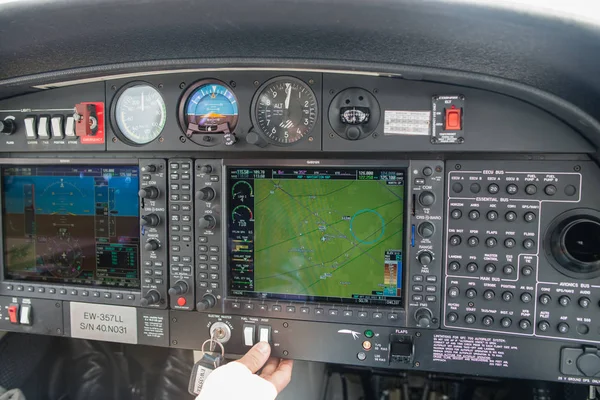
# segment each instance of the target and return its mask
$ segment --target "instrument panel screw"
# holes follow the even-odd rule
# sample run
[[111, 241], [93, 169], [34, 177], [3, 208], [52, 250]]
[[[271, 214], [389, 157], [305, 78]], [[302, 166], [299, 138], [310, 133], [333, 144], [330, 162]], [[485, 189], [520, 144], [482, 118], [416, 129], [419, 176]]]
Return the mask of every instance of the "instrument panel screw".
[[421, 337], [421, 333], [420, 332], [416, 332], [415, 336], [417, 337]]
[[112, 138], [112, 142], [115, 143], [117, 142], [117, 138]]
[[466, 140], [462, 137], [460, 137], [457, 139], [459, 144], [463, 144], [465, 141]]
[[373, 91], [374, 94], [377, 94], [379, 92], [377, 88], [374, 88]]
[[175, 323], [177, 322], [177, 318], [172, 318], [172, 322]]
[[459, 164], [456, 164], [455, 167], [456, 170], [461, 170], [462, 168], [463, 167]]
[[437, 139], [436, 137], [432, 137], [430, 140], [431, 143], [433, 144], [437, 143]]
[[333, 139], [335, 137], [334, 133], [330, 133], [329, 136], [329, 137]]
[[286, 322], [284, 322], [283, 325], [284, 328], [288, 328], [289, 324]]
[[162, 137], [160, 137], [158, 141], [161, 143], [164, 142], [164, 138]]
[[111, 88], [112, 91], [115, 91], [116, 90], [116, 86], [114, 85], [112, 85]]
[[575, 173], [576, 172], [580, 172], [581, 171], [581, 167], [580, 165], [576, 165], [574, 168]]
[[180, 90], [181, 89], [184, 89], [186, 85], [185, 82], [181, 82], [179, 85]]
[[375, 140], [378, 136], [379, 136], [377, 132], [374, 132], [376, 133], [372, 133], [374, 134], [372, 135]]
[[259, 85], [259, 81], [257, 80], [256, 80], [253, 82], [255, 86], [258, 86]]
[[55, 307], [58, 308], [62, 307], [61, 306], [61, 304], [57, 302], [56, 304], [55, 302]]
[[230, 81], [229, 85], [233, 88], [235, 88], [237, 86], [236, 82], [232, 80], [233, 81]]
[[420, 361], [419, 363], [418, 361], [414, 363], [414, 365], [415, 367], [419, 367], [420, 365]]
[[158, 83], [158, 88], [161, 89], [165, 86], [161, 83], [159, 85]]
[[309, 82], [309, 84], [313, 85], [314, 83], [314, 79], [310, 79]]
[[62, 331], [59, 327], [56, 331], [57, 334], [62, 334]]
[[177, 345], [178, 344], [177, 340], [173, 340], [172, 343], [173, 345]]
[[285, 351], [284, 349], [283, 354], [285, 356], [289, 355], [289, 353], [286, 349]]
[[330, 95], [333, 95], [335, 93], [334, 89], [330, 89], [329, 92]]
[[186, 138], [182, 136], [181, 135], [179, 139], [180, 141], [180, 142], [184, 143], [186, 142]]
[[311, 135], [308, 139], [309, 142], [313, 142], [314, 140], [314, 139]]

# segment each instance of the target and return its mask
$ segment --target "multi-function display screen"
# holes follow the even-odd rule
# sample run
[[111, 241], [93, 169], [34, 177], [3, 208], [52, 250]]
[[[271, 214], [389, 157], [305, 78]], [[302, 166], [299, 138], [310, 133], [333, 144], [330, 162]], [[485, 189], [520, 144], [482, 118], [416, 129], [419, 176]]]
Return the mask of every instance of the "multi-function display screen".
[[398, 304], [402, 296], [404, 208], [404, 169], [342, 168], [265, 168], [228, 168], [228, 238], [229, 294], [235, 296], [296, 300], [389, 304]]
[[138, 167], [128, 166], [111, 167], [107, 166], [89, 167], [67, 166], [29, 166], [2, 168], [2, 217], [4, 264], [4, 274], [6, 279], [113, 287], [140, 288], [139, 249]]

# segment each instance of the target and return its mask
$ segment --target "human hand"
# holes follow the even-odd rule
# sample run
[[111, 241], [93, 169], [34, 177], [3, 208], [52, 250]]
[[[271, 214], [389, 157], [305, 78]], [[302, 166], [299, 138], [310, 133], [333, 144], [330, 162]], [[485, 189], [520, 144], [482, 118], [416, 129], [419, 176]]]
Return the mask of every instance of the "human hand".
[[[209, 375], [200, 394], [195, 400], [239, 399], [256, 400], [273, 400], [287, 386], [291, 379], [293, 360], [282, 360], [275, 358], [269, 358], [271, 351], [270, 345], [265, 342], [260, 342], [253, 347], [240, 359], [218, 368]], [[261, 374], [255, 374], [262, 368]]]

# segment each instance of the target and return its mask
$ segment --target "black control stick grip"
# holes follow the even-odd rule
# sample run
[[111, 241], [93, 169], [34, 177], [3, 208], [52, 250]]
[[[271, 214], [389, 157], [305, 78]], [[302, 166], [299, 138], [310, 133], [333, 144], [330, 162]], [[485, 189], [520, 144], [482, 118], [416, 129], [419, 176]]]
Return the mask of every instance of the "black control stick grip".
[[172, 296], [178, 295], [182, 295], [188, 292], [188, 286], [186, 282], [183, 281], [179, 281], [175, 283], [173, 287], [172, 287], [168, 290], [168, 294]]

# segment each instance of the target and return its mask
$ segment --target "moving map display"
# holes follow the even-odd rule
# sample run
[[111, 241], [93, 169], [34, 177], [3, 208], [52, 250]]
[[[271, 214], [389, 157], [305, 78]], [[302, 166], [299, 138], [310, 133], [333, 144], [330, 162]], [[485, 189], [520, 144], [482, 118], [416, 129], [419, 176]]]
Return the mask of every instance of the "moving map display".
[[102, 166], [92, 167], [60, 166], [28, 166], [2, 169], [2, 215], [4, 266], [5, 279], [134, 288], [140, 287], [138, 254], [139, 250], [139, 228], [137, 191], [139, 186], [138, 167], [123, 166], [117, 167]]
[[229, 168], [228, 173], [229, 208], [228, 225], [229, 288], [231, 295], [296, 300], [373, 303], [396, 303], [401, 299], [404, 214], [404, 171], [400, 169], [296, 168]]

